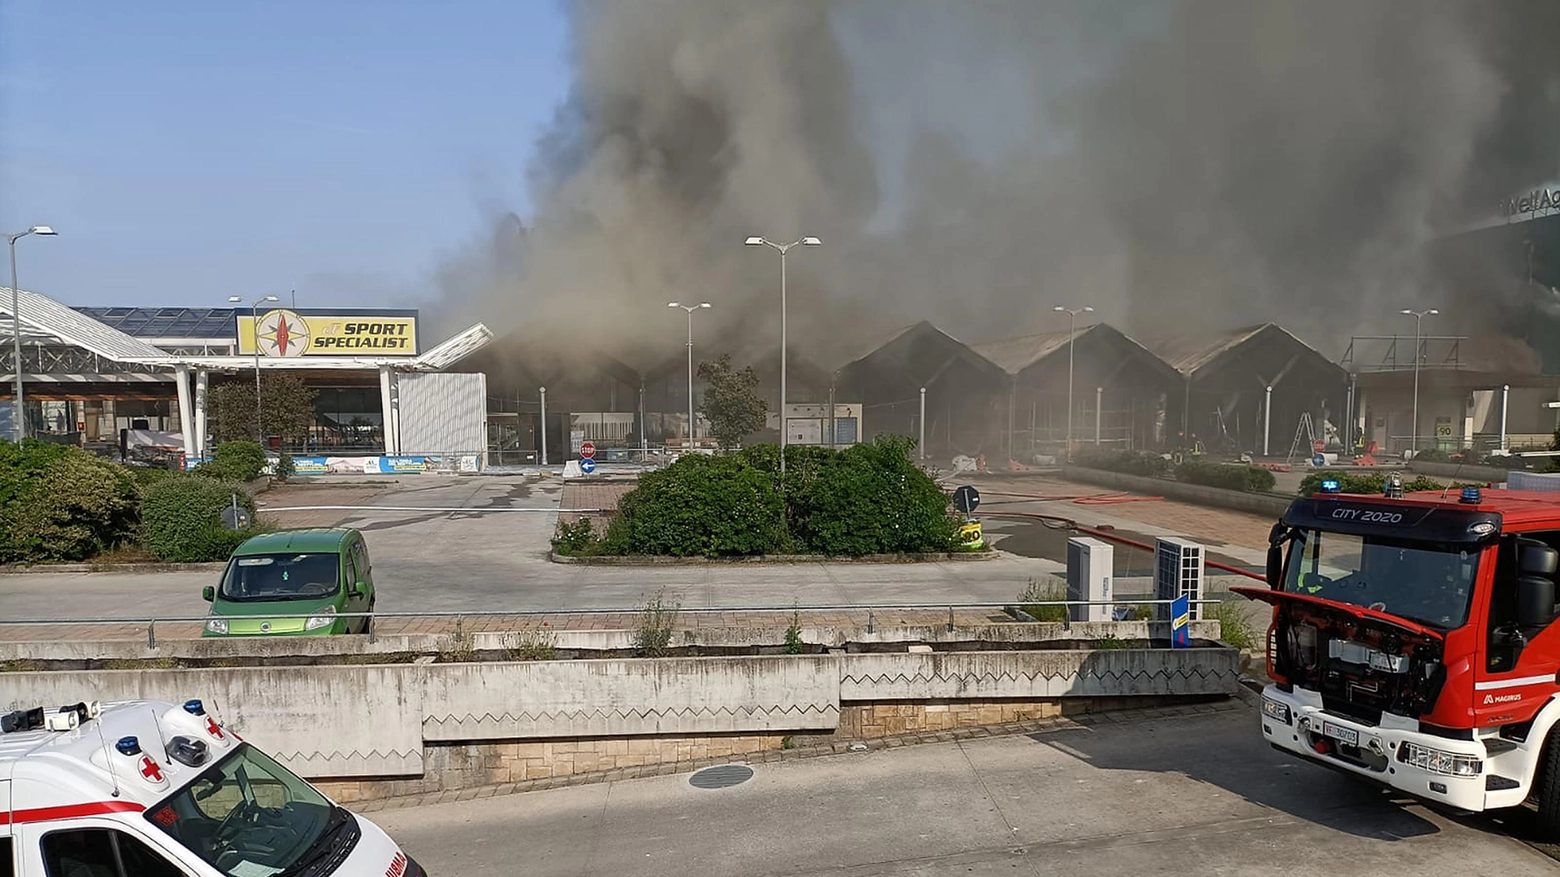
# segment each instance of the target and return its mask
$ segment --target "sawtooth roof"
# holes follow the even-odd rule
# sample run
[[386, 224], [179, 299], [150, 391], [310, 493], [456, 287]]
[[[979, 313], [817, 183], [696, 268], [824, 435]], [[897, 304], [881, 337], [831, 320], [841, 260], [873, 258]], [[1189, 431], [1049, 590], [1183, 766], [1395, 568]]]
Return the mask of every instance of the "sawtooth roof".
[[147, 362], [168, 361], [169, 355], [151, 344], [98, 321], [89, 316], [40, 294], [24, 290], [16, 290], [18, 314], [11, 311], [12, 289], [0, 289], [0, 322], [4, 327], [3, 334], [10, 335], [19, 329], [22, 336], [74, 346], [115, 362]]

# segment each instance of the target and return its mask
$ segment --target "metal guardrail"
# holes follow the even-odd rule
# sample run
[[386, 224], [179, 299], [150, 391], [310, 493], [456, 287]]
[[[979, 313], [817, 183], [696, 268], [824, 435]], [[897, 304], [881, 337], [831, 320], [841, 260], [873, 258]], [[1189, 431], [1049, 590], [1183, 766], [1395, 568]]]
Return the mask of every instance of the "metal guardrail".
[[[880, 611], [948, 611], [948, 630], [955, 628], [954, 611], [964, 609], [1007, 609], [1011, 607], [1129, 607], [1173, 604], [1175, 600], [1153, 599], [1119, 599], [1108, 601], [1019, 601], [964, 603], [934, 603], [822, 604], [818, 605], [677, 607], [677, 614], [838, 612], [843, 611], [868, 611], [868, 633], [876, 630], [875, 614]], [[501, 617], [540, 618], [570, 615], [636, 615], [645, 611], [644, 607], [624, 608], [540, 609], [450, 611], [333, 613], [328, 616], [333, 619], [370, 618], [367, 635], [370, 643], [376, 641], [374, 620], [381, 618], [454, 618], [456, 622], [455, 636], [461, 636], [464, 619]], [[176, 623], [205, 623], [214, 618], [238, 618], [258, 620], [291, 620], [321, 617], [320, 613], [281, 613], [237, 616], [155, 616], [79, 619], [0, 619], [0, 628], [24, 626], [70, 626], [147, 625], [148, 648], [156, 648], [156, 624]], [[1197, 606], [1222, 603], [1216, 599], [1197, 599], [1188, 602]], [[1071, 618], [1063, 618], [1064, 629], [1071, 629]]]

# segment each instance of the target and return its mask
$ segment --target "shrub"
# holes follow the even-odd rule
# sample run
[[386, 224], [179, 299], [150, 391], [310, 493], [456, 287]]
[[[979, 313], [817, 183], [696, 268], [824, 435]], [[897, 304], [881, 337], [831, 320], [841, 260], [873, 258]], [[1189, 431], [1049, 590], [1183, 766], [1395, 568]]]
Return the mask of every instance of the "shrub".
[[643, 602], [640, 607], [640, 617], [635, 633], [635, 646], [642, 657], [659, 657], [666, 654], [672, 639], [681, 604], [675, 601], [667, 603], [664, 588]]
[[258, 532], [256, 524], [241, 530], [228, 530], [222, 525], [222, 511], [231, 506], [235, 495], [240, 506], [248, 511], [253, 522], [256, 505], [240, 483], [175, 474], [158, 482], [148, 489], [141, 506], [142, 536], [146, 548], [159, 559], [174, 562], [199, 562], [225, 560], [238, 545]]
[[1221, 626], [1221, 641], [1242, 651], [1248, 650], [1256, 646], [1258, 639], [1246, 612], [1247, 606], [1245, 601], [1224, 600], [1204, 607], [1207, 619], [1219, 621]]
[[138, 490], [134, 476], [125, 467], [100, 459], [77, 448], [25, 441], [20, 445], [0, 444], [0, 562], [79, 561], [118, 546], [133, 536], [136, 527]]
[[277, 460], [272, 467], [272, 474], [278, 481], [285, 481], [296, 474], [296, 467], [293, 458], [289, 453], [281, 452]]
[[268, 464], [264, 448], [258, 442], [240, 441], [218, 443], [214, 448], [211, 460], [200, 464], [194, 469], [197, 474], [219, 480], [246, 483], [259, 477]]
[[1127, 450], [1086, 448], [1076, 451], [1073, 457], [1074, 465], [1082, 467], [1148, 477], [1163, 477], [1170, 472], [1171, 462], [1159, 454]]
[[1272, 489], [1275, 483], [1275, 476], [1270, 470], [1253, 466], [1188, 460], [1175, 467], [1175, 477], [1179, 481], [1245, 492], [1265, 492]]
[[871, 444], [859, 444], [834, 453], [822, 448], [823, 454], [804, 454], [794, 476], [788, 453], [786, 482], [792, 535], [806, 552], [839, 556], [950, 551], [954, 546], [961, 521], [950, 513], [948, 496], [941, 487], [909, 458], [910, 441], [882, 436]]
[[587, 518], [581, 518], [576, 522], [559, 521], [556, 534], [552, 540], [552, 545], [556, 553], [567, 556], [578, 556], [599, 553], [601, 542], [594, 531], [591, 520]]
[[1067, 617], [1067, 607], [1060, 605], [1035, 605], [1043, 603], [1067, 600], [1065, 585], [1053, 580], [1044, 582], [1031, 579], [1026, 588], [1018, 597], [1019, 609], [1037, 621], [1048, 622], [1064, 622]]
[[754, 467], [742, 456], [718, 457], [687, 454], [666, 468], [641, 476], [638, 486], [619, 501], [618, 512], [608, 528], [604, 547], [609, 553], [685, 556], [734, 556], [773, 553], [781, 542], [783, 505], [774, 478]]
[[[1320, 489], [1322, 480], [1338, 480], [1341, 492], [1351, 494], [1382, 494], [1387, 472], [1379, 470], [1371, 473], [1354, 472], [1320, 471], [1310, 473], [1302, 480], [1298, 492], [1302, 496], [1310, 496]], [[1423, 476], [1416, 476], [1411, 479], [1404, 477], [1404, 493], [1417, 491], [1442, 490], [1444, 486], [1439, 482]]]

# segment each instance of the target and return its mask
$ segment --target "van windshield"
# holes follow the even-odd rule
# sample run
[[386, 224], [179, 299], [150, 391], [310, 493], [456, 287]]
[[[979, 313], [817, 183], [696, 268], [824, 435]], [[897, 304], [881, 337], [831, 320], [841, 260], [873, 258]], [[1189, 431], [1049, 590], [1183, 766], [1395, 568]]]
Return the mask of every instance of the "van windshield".
[[256, 602], [314, 599], [334, 595], [340, 588], [338, 555], [333, 553], [302, 553], [298, 554], [267, 554], [234, 557], [229, 563], [222, 582], [221, 595], [224, 600]]
[[1470, 546], [1411, 542], [1313, 530], [1297, 530], [1285, 573], [1283, 590], [1377, 610], [1444, 630], [1460, 627], [1466, 622], [1478, 569], [1479, 552], [1467, 550]]
[[348, 853], [358, 837], [355, 820], [307, 783], [269, 757], [244, 743], [237, 750], [199, 775], [193, 782], [145, 812], [146, 819], [228, 877], [278, 877], [324, 873]]

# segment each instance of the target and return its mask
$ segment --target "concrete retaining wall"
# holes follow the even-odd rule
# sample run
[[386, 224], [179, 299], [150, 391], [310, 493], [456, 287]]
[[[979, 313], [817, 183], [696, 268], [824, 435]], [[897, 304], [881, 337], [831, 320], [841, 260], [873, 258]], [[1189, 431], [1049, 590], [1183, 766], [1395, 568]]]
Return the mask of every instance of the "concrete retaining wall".
[[112, 701], [150, 698], [176, 702], [198, 697], [235, 730], [308, 778], [423, 776], [430, 747], [454, 743], [476, 744], [658, 736], [751, 735], [767, 739], [792, 732], [828, 732], [839, 726], [842, 701], [873, 702], [945, 699], [981, 700], [1230, 694], [1238, 685], [1238, 654], [1220, 647], [1183, 650], [1010, 651], [527, 662], [523, 663], [355, 665], [222, 669], [19, 672], [0, 674], [5, 710], [86, 700]]
[[1155, 478], [1145, 477], [1069, 465], [1063, 469], [1064, 479], [1149, 495], [1161, 496], [1172, 500], [1256, 514], [1277, 519], [1287, 510], [1293, 498], [1274, 494], [1244, 492]]
[[[144, 638], [100, 641], [77, 640], [0, 642], [0, 663], [39, 661], [80, 661], [191, 660], [241, 663], [257, 659], [303, 658], [323, 663], [349, 656], [386, 655], [432, 655], [455, 650], [454, 646], [479, 652], [523, 649], [526, 643], [547, 643], [560, 650], [608, 651], [634, 649], [637, 630], [555, 630], [544, 634], [534, 628], [526, 632], [470, 631], [458, 644], [450, 634], [380, 635], [372, 644], [363, 637], [286, 637], [159, 639], [156, 647], [149, 647]], [[1144, 622], [1079, 623], [1066, 626], [1060, 623], [1014, 623], [914, 625], [886, 624], [874, 627], [803, 626], [799, 632], [804, 643], [836, 648], [849, 644], [912, 643], [1040, 643], [1059, 640], [1092, 640], [1112, 636], [1122, 639], [1169, 638], [1167, 624]], [[776, 612], [774, 627], [695, 627], [676, 632], [673, 646], [724, 647], [772, 646], [786, 640], [785, 614]], [[1117, 592], [1127, 601], [1151, 593], [1151, 578], [1116, 579]], [[1217, 641], [1222, 637], [1218, 621], [1191, 621], [1189, 634], [1195, 639]], [[1230, 584], [1248, 584], [1251, 580], [1236, 576], [1209, 576], [1205, 581], [1209, 593], [1225, 592]]]

